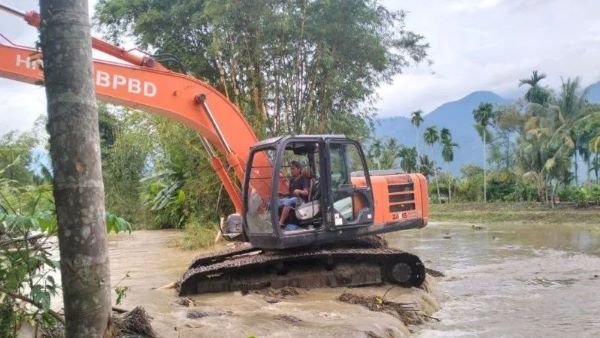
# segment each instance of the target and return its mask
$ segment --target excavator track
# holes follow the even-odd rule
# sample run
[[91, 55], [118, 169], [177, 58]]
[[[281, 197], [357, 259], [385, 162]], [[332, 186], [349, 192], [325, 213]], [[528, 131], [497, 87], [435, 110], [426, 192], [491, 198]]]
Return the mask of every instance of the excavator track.
[[309, 250], [303, 249], [279, 251], [265, 251], [248, 247], [239, 248], [197, 258], [184, 275], [179, 286], [179, 295], [185, 295], [215, 292], [256, 290], [266, 288], [280, 288], [288, 286], [305, 288], [328, 287], [342, 287], [372, 285], [387, 282], [407, 287], [419, 287], [425, 279], [425, 267], [418, 257], [409, 253], [384, 247], [381, 243], [368, 241], [356, 244], [352, 247], [342, 247], [338, 245]]

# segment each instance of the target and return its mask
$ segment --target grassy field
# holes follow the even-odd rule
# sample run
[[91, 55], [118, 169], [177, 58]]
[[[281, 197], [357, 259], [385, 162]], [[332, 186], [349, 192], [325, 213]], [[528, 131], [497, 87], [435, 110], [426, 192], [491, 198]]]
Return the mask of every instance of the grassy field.
[[600, 207], [578, 208], [571, 206], [559, 206], [553, 209], [547, 206], [537, 204], [517, 203], [454, 203], [450, 204], [430, 204], [430, 221], [449, 221], [464, 222], [487, 223], [501, 223], [508, 222], [512, 223], [567, 224], [579, 224], [600, 225]]

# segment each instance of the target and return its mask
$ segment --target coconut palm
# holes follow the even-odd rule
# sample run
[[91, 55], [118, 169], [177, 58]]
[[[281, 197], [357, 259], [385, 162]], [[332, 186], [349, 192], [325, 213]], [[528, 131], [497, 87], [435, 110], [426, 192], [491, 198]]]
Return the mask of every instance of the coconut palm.
[[[436, 126], [431, 126], [426, 129], [426, 130], [423, 136], [424, 136], [425, 143], [433, 148], [435, 145], [439, 140], [439, 134]], [[438, 199], [438, 201], [440, 201], [440, 197], [439, 184], [438, 184], [436, 168], [434, 166], [433, 175], [435, 180]]]
[[476, 127], [480, 134], [482, 138], [483, 144], [483, 159], [484, 177], [483, 181], [484, 197], [484, 203], [487, 202], [487, 184], [486, 180], [487, 162], [487, 138], [488, 132], [487, 128], [493, 118], [494, 113], [492, 104], [481, 102], [478, 108], [473, 111], [473, 115], [476, 122]]
[[448, 197], [450, 202], [452, 198], [452, 176], [450, 168], [450, 164], [454, 159], [454, 148], [459, 146], [455, 143], [454, 143], [450, 132], [447, 128], [443, 128], [440, 133], [441, 137], [442, 149], [442, 156], [443, 160], [447, 163], [448, 169]]
[[589, 166], [590, 155], [587, 147], [587, 143], [584, 139], [584, 129], [582, 125], [585, 105], [585, 92], [581, 93], [580, 86], [580, 81], [578, 77], [573, 80], [569, 78], [566, 82], [562, 81], [560, 94], [556, 102], [559, 108], [559, 114], [558, 118], [562, 125], [557, 129], [557, 133], [562, 136], [566, 136], [570, 138], [573, 144], [573, 161], [575, 181], [575, 185], [578, 186], [578, 154], [583, 156]]
[[519, 86], [525, 85], [529, 85], [530, 87], [526, 93], [525, 98], [528, 102], [543, 105], [549, 101], [550, 95], [549, 91], [539, 85], [539, 82], [545, 78], [547, 74], [540, 73], [536, 70], [534, 70], [531, 77], [528, 79], [519, 79]]
[[416, 143], [415, 148], [416, 146], [417, 157], [419, 157], [420, 156], [419, 151], [419, 128], [421, 124], [424, 120], [422, 116], [423, 113], [422, 110], [416, 110], [418, 111], [414, 111], [411, 115], [411, 124], [415, 126], [416, 127], [415, 134], [416, 139]]
[[426, 144], [433, 147], [435, 143], [439, 142], [439, 134], [436, 126], [431, 126], [426, 129], [426, 130], [423, 136]]
[[450, 130], [447, 128], [442, 128], [439, 134], [442, 145], [445, 142], [451, 141], [452, 136]]
[[565, 131], [564, 125], [560, 117], [560, 110], [558, 106], [551, 106], [543, 107], [538, 105], [533, 109], [529, 108], [528, 117], [523, 128], [523, 133], [519, 139], [519, 145], [517, 153], [517, 163], [524, 174], [524, 178], [530, 180], [536, 185], [540, 201], [552, 202], [558, 185], [567, 183], [573, 178], [569, 170], [571, 161], [570, 160], [574, 144], [570, 136]]
[[426, 155], [422, 155], [419, 159], [419, 164], [420, 162], [419, 168], [419, 172], [421, 173], [428, 178], [434, 174], [435, 167], [435, 163]]
[[417, 155], [416, 148], [412, 147], [403, 147], [398, 154], [401, 158], [400, 167], [406, 172], [416, 172], [418, 168], [417, 167], [417, 162], [418, 160]]

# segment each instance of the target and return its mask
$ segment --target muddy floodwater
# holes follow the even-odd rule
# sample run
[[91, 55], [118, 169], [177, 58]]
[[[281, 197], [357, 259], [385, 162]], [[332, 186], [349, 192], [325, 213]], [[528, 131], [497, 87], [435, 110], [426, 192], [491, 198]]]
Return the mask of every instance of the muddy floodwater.
[[388, 240], [392, 246], [405, 248], [420, 256], [428, 266], [444, 271], [447, 276], [439, 281], [439, 288], [445, 297], [441, 301], [441, 310], [433, 315], [442, 321], [428, 324], [418, 332], [421, 337], [600, 337], [600, 219], [597, 226], [541, 225], [532, 226], [520, 225], [433, 224], [420, 231], [389, 236]]
[[298, 295], [255, 293], [246, 295], [236, 292], [192, 296], [189, 306], [178, 304], [175, 290], [162, 287], [179, 279], [192, 259], [200, 251], [182, 251], [174, 244], [181, 233], [174, 231], [137, 231], [129, 235], [110, 236], [111, 284], [130, 288], [121, 307], [144, 306], [153, 318], [153, 325], [161, 337], [246, 337], [250, 336], [265, 337], [399, 337], [411, 335], [426, 337], [468, 337], [475, 336], [504, 337], [600, 336], [600, 226], [549, 226], [446, 224], [434, 223], [423, 229], [392, 234], [386, 237], [390, 245], [418, 254], [427, 266], [444, 272], [447, 276], [431, 281], [432, 294], [416, 289], [393, 288], [385, 295], [388, 300], [413, 304], [429, 312], [439, 310], [431, 315], [439, 319], [414, 327], [406, 327], [396, 318], [388, 314], [373, 312], [362, 306], [343, 303], [337, 299], [344, 290], [369, 295], [383, 295], [390, 286], [349, 289], [332, 289], [300, 290]]

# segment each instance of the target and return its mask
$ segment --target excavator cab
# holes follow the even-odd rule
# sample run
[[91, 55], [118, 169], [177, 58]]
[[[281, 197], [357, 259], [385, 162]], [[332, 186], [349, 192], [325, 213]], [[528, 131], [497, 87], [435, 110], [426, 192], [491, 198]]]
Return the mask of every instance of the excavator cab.
[[[280, 249], [329, 243], [377, 233], [398, 230], [398, 223], [405, 227], [416, 227], [424, 225], [422, 217], [419, 222], [399, 222], [375, 223], [374, 191], [364, 155], [360, 144], [341, 135], [308, 135], [306, 136], [292, 136], [269, 139], [255, 145], [251, 149], [247, 164], [244, 186], [244, 196], [243, 232], [253, 246], [268, 249]], [[309, 175], [310, 185], [308, 196], [289, 213], [282, 226], [280, 222], [282, 210], [278, 199], [289, 195], [290, 167], [293, 161], [300, 163]]]
[[[324, 243], [340, 239], [339, 230], [361, 227], [367, 227], [373, 223], [373, 197], [364, 155], [359, 144], [342, 136], [294, 136], [265, 140], [252, 147], [248, 161], [244, 189], [244, 231], [246, 236], [255, 247], [279, 249]], [[297, 204], [283, 222], [283, 227], [280, 223], [282, 210], [278, 199], [290, 196], [291, 162], [300, 163], [306, 180], [310, 183], [308, 196], [302, 198], [302, 203]], [[352, 173], [360, 175], [365, 178], [365, 185], [359, 186], [352, 183]], [[272, 175], [265, 175], [264, 163], [272, 166]]]

